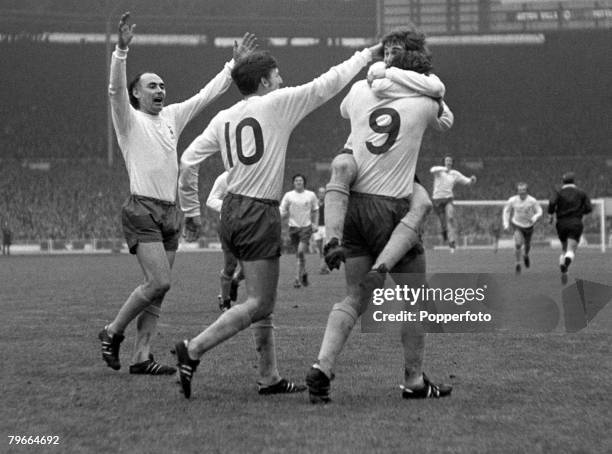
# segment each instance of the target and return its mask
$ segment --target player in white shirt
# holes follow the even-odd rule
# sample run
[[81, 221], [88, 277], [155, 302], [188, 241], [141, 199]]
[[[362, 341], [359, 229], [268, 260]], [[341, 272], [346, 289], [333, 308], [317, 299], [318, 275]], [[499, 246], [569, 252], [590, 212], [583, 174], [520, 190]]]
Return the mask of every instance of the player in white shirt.
[[306, 260], [305, 255], [308, 249], [310, 239], [314, 230], [318, 219], [318, 213], [319, 207], [317, 198], [314, 192], [305, 189], [306, 179], [304, 175], [298, 174], [293, 177], [294, 190], [287, 192], [283, 197], [280, 204], [280, 210], [282, 218], [288, 217], [289, 235], [292, 246], [296, 249], [296, 256], [297, 260], [296, 269], [296, 278], [294, 282], [294, 287], [309, 286], [308, 275], [306, 271]]
[[[372, 266], [386, 245], [396, 227], [409, 210], [417, 159], [423, 135], [428, 126], [443, 130], [450, 128], [453, 122], [453, 115], [445, 104], [401, 87], [395, 87], [386, 92], [375, 93], [366, 81], [362, 80], [355, 83], [341, 105], [341, 115], [351, 121], [350, 145], [358, 168], [357, 177], [351, 188], [343, 235], [346, 263], [347, 297], [340, 303], [335, 304], [330, 313], [317, 361], [307, 374], [306, 381], [312, 403], [326, 403], [330, 401], [330, 385], [336, 361], [355, 323], [368, 307], [374, 288], [383, 288], [387, 271], [391, 272], [396, 284], [417, 287], [424, 284], [425, 262], [424, 251], [420, 243], [410, 251], [390, 270], [383, 269], [371, 272]], [[423, 372], [424, 333], [421, 328], [405, 323], [402, 327], [402, 341], [405, 371], [402, 398], [415, 398], [444, 397], [451, 393], [452, 387], [432, 383]], [[425, 46], [423, 35], [412, 30], [399, 30], [383, 37], [385, 60], [386, 64], [401, 64], [404, 69], [417, 68], [424, 73], [431, 68], [430, 55]], [[411, 47], [420, 42], [421, 46]]]
[[208, 328], [190, 341], [179, 342], [176, 346], [181, 384], [186, 398], [190, 396], [192, 375], [204, 353], [253, 324], [256, 347], [259, 357], [259, 394], [291, 393], [305, 390], [305, 386], [297, 385], [281, 377], [277, 369], [272, 318], [276, 300], [281, 246], [281, 222], [279, 209], [288, 141], [292, 131], [304, 117], [338, 93], [372, 58], [373, 53], [381, 49], [379, 44], [362, 51], [308, 83], [297, 87], [280, 88], [282, 81], [276, 60], [268, 52], [256, 52], [238, 62], [232, 73], [232, 78], [245, 98], [234, 105], [216, 115], [205, 130], [187, 149], [182, 156], [179, 189], [182, 208], [186, 215], [186, 228], [194, 231], [198, 229], [199, 209], [197, 182], [199, 164], [214, 153], [220, 152], [229, 177], [228, 194], [224, 200], [221, 212], [221, 242], [242, 262], [246, 280], [247, 300], [225, 312]]
[[[349, 139], [344, 150], [333, 159], [331, 167], [331, 177], [326, 189], [325, 200], [327, 206], [326, 213], [326, 242], [324, 250], [325, 260], [330, 269], [338, 268], [344, 259], [344, 251], [342, 247], [343, 230], [350, 188], [357, 175], [357, 164], [353, 156]], [[367, 79], [374, 93], [388, 93], [395, 96], [403, 96], [407, 89], [411, 95], [421, 94], [440, 101], [439, 114], [453, 115], [444, 109], [442, 100], [445, 93], [445, 86], [435, 74], [427, 74], [401, 69], [397, 66], [389, 66], [384, 62], [377, 62], [369, 67]], [[397, 226], [387, 244], [375, 262], [373, 268], [378, 269], [382, 266], [391, 269], [413, 247], [420, 242], [420, 232], [422, 224], [432, 208], [432, 203], [426, 190], [421, 184], [415, 181], [411, 197], [411, 209]], [[406, 63], [412, 66], [412, 61]], [[408, 66], [397, 64], [402, 67]]]
[[[161, 375], [175, 373], [175, 368], [161, 365], [155, 361], [150, 352], [150, 344], [155, 335], [163, 299], [170, 287], [172, 269], [178, 244], [183, 216], [176, 204], [178, 169], [177, 144], [180, 135], [187, 123], [230, 87], [232, 62], [227, 63], [221, 72], [196, 95], [181, 103], [164, 106], [166, 91], [163, 80], [155, 73], [141, 73], [128, 86], [126, 76], [126, 64], [128, 45], [132, 42], [134, 25], [129, 24], [129, 13], [125, 13], [119, 23], [118, 42], [111, 61], [109, 91], [112, 119], [118, 142], [125, 160], [130, 182], [130, 196], [122, 208], [123, 227], [130, 253], [136, 255], [144, 275], [144, 282], [132, 292], [111, 323], [105, 326], [98, 335], [102, 345], [102, 356], [107, 365], [115, 370], [120, 369], [119, 351], [126, 327], [136, 318], [137, 322], [135, 347], [129, 373], [136, 374]], [[254, 36], [246, 34], [240, 46], [234, 45], [234, 59], [243, 56], [254, 50]]]
[[502, 216], [504, 229], [509, 230], [512, 226], [515, 245], [515, 271], [517, 274], [521, 272], [521, 255], [526, 268], [530, 268], [530, 260], [529, 255], [531, 244], [531, 240], [535, 225], [542, 215], [543, 211], [540, 205], [535, 198], [528, 194], [528, 185], [522, 181], [517, 184], [517, 194], [509, 198], [504, 207]]
[[453, 201], [454, 195], [453, 191], [455, 184], [470, 185], [476, 184], [477, 178], [473, 175], [468, 178], [453, 168], [453, 161], [452, 157], [448, 156], [444, 158], [444, 166], [433, 166], [430, 170], [434, 177], [432, 200], [434, 210], [440, 220], [442, 231], [442, 235], [445, 242], [448, 241], [451, 253], [454, 253], [456, 246], [456, 230]]
[[[234, 255], [228, 250], [223, 249], [224, 259], [224, 266], [220, 273], [220, 293], [218, 296], [218, 301], [219, 307], [222, 312], [230, 308], [232, 302], [236, 302], [237, 298], [237, 293], [240, 281], [244, 279], [242, 268]], [[206, 202], [207, 207], [220, 214], [223, 200], [227, 194], [227, 184], [228, 172], [226, 171], [217, 177], [214, 183]]]

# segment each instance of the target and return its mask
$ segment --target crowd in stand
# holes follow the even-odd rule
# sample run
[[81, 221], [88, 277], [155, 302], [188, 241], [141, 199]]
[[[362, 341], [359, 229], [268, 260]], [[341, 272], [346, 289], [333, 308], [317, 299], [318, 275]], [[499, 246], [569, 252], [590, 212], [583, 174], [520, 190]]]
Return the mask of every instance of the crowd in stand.
[[[103, 65], [104, 55], [100, 47], [21, 43], [12, 45], [0, 43], [0, 55], [19, 66], [35, 60], [42, 66], [36, 71], [13, 71], [13, 66], [0, 69], [0, 74], [12, 88], [0, 109], [0, 221], [9, 220], [14, 240], [121, 238], [120, 207], [130, 191], [122, 157], [115, 147], [113, 167], [106, 164], [106, 72]], [[476, 186], [457, 188], [457, 199], [504, 200], [513, 195], [518, 181], [528, 182], [530, 195], [547, 200], [564, 171], [575, 171], [579, 185], [593, 197], [612, 196], [611, 159], [612, 140], [605, 122], [607, 105], [601, 96], [593, 97], [576, 85], [576, 99], [582, 97], [587, 108], [556, 109], [553, 116], [539, 104], [529, 108], [512, 105], [517, 95], [509, 90], [487, 98], [487, 105], [479, 104], [467, 83], [471, 75], [458, 66], [445, 72], [441, 64], [441, 74], [449, 90], [448, 101], [456, 115], [456, 124], [448, 134], [427, 133], [423, 141], [417, 173], [427, 188], [431, 189], [430, 166], [440, 164], [444, 155], [453, 155], [458, 171], [479, 177]], [[294, 132], [289, 145], [285, 186], [296, 172], [307, 174], [311, 190], [324, 185], [330, 176], [326, 166], [343, 145], [348, 133], [348, 125], [337, 113], [342, 94], [310, 115]], [[228, 49], [174, 48], [139, 47], [130, 57], [130, 72], [154, 60], [166, 82], [170, 102], [187, 98], [213, 76], [230, 56]], [[285, 82], [289, 85], [303, 82], [350, 54], [346, 48], [275, 48]], [[499, 221], [501, 209], [479, 208], [458, 213], [459, 230], [465, 235], [488, 235]], [[215, 113], [238, 99], [239, 93], [233, 88], [186, 129], [179, 144], [179, 152], [196, 136]], [[216, 155], [201, 169], [200, 187], [202, 202], [222, 168], [220, 157]], [[218, 223], [217, 215], [204, 210], [204, 235], [214, 237]], [[439, 228], [432, 216], [427, 225], [427, 234], [436, 235]], [[78, 91], [67, 85], [66, 72], [81, 84]], [[462, 48], [439, 58], [452, 63], [455, 54], [470, 51]], [[561, 91], [549, 100], [554, 107], [568, 95]], [[587, 230], [596, 230], [597, 218], [587, 219]], [[541, 223], [536, 232], [551, 233], [551, 228]], [[303, 61], [313, 62], [307, 72], [303, 70]], [[535, 88], [543, 92], [548, 85], [543, 82]], [[79, 63], [75, 65], [74, 54], [79, 53]], [[499, 90], [497, 83], [489, 90]]]

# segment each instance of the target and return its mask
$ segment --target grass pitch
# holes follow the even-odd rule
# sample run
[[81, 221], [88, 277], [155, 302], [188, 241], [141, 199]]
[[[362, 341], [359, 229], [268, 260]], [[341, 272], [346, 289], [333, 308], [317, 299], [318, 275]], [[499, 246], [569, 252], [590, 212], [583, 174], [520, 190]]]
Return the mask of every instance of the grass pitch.
[[[435, 334], [428, 337], [425, 367], [432, 379], [454, 384], [453, 396], [444, 400], [408, 401], [401, 400], [402, 358], [397, 337], [389, 334], [362, 334], [357, 325], [339, 361], [336, 380], [332, 384], [332, 405], [310, 406], [306, 395], [259, 396], [256, 391], [256, 357], [249, 329], [205, 355], [194, 379], [192, 400], [186, 401], [179, 392], [175, 378], [131, 376], [127, 373], [134, 327], [129, 327], [122, 351], [122, 368], [118, 373], [104, 366], [96, 334], [111, 318], [142, 276], [134, 258], [126, 255], [81, 256], [0, 257], [0, 306], [2, 310], [2, 407], [0, 452], [245, 453], [349, 453], [362, 452], [441, 453], [506, 452], [511, 453], [608, 452], [612, 451], [612, 353], [612, 308], [606, 307], [586, 330], [576, 334]], [[301, 381], [318, 352], [329, 308], [343, 297], [343, 274], [317, 276], [314, 256], [307, 257], [312, 286], [302, 289], [292, 289], [293, 257], [283, 257], [275, 322], [280, 374]], [[221, 253], [184, 253], [177, 258], [172, 288], [166, 299], [154, 351], [158, 360], [173, 363], [169, 350], [175, 341], [195, 335], [219, 316], [216, 300]], [[532, 268], [516, 279], [513, 274], [513, 251], [459, 251], [452, 256], [446, 251], [428, 251], [428, 269], [433, 272], [508, 272], [508, 279], [535, 281], [552, 291], [561, 287], [556, 264], [558, 252], [536, 249], [532, 254]], [[571, 275], [606, 284], [612, 283], [612, 255], [581, 249]], [[59, 445], [9, 445], [10, 435], [59, 436]]]

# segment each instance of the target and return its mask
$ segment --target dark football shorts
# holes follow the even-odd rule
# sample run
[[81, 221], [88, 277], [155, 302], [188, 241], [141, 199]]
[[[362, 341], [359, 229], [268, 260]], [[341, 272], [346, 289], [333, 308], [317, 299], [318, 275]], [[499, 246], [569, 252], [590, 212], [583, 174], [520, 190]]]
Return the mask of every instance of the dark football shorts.
[[[346, 251], [346, 257], [370, 256], [376, 258], [382, 251], [391, 236], [392, 232], [409, 210], [410, 206], [410, 198], [400, 199], [382, 196], [351, 192], [349, 199], [347, 212], [344, 225], [343, 244]], [[413, 259], [424, 252], [422, 244], [418, 243], [414, 248], [410, 250], [397, 266]]]
[[517, 225], [511, 222], [512, 227], [515, 231], [517, 230], [521, 232], [526, 243], [530, 243], [534, 230], [534, 226], [528, 227], [530, 228], [525, 228]]
[[279, 257], [281, 253], [281, 221], [278, 201], [274, 200], [256, 198], [228, 193], [224, 199], [221, 211], [220, 236], [223, 250], [231, 252], [237, 259], [245, 261], [253, 261]]
[[583, 224], [581, 219], [577, 218], [562, 218], [557, 220], [556, 227], [559, 239], [564, 244], [569, 238], [579, 242], [581, 236], [583, 232]]
[[445, 214], [445, 209], [448, 204], [453, 202], [453, 198], [451, 196], [450, 198], [434, 199], [432, 199], [432, 202], [434, 211], [437, 215], [444, 214]]
[[138, 243], [147, 243], [162, 242], [166, 251], [177, 251], [183, 219], [182, 211], [174, 203], [143, 196], [131, 195], [122, 206], [122, 224], [125, 237], [131, 254], [136, 254]]
[[312, 233], [312, 226], [308, 226], [306, 227], [289, 227], [289, 236], [292, 247], [298, 247], [299, 243], [304, 243], [307, 245], [309, 244]]

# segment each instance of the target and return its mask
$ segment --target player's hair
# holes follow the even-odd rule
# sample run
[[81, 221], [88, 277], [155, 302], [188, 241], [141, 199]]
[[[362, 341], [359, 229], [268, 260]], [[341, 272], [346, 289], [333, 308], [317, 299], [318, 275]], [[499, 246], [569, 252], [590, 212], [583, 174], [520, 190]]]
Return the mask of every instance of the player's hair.
[[128, 91], [130, 104], [136, 109], [139, 109], [139, 100], [133, 95], [133, 91], [136, 86], [140, 80], [141, 76], [146, 73], [142, 72], [138, 74], [129, 82], [128, 87]]
[[397, 67], [401, 69], [414, 71], [419, 73], [426, 74], [430, 73], [433, 69], [431, 52], [425, 44], [426, 36], [413, 27], [407, 28], [395, 29], [383, 37], [382, 41], [383, 47], [396, 43], [402, 45], [405, 51], [402, 55], [395, 58], [390, 62], [390, 66]]
[[383, 48], [388, 45], [395, 43], [403, 45], [405, 50], [410, 51], [422, 51], [426, 48], [425, 43], [426, 38], [424, 34], [420, 32], [414, 27], [406, 27], [404, 28], [400, 28], [394, 29], [384, 36], [383, 35], [382, 42]]
[[306, 187], [307, 180], [305, 176], [303, 174], [297, 173], [299, 174], [295, 174], [292, 178], [292, 182], [295, 183], [295, 179], [299, 177], [301, 177], [302, 178], [304, 183], [304, 187]]
[[136, 109], [139, 109], [140, 105], [138, 98], [133, 95], [133, 91], [136, 86], [139, 82], [143, 74], [156, 74], [150, 71], [144, 71], [139, 73], [132, 79], [128, 85], [128, 91], [130, 104]]
[[563, 184], [574, 184], [575, 182], [575, 176], [574, 172], [567, 172], [563, 174], [562, 178]]
[[258, 89], [261, 79], [269, 77], [270, 73], [273, 69], [278, 68], [277, 62], [268, 51], [256, 51], [251, 54], [239, 60], [235, 65], [231, 73], [231, 77], [241, 93], [246, 96], [255, 93]]

